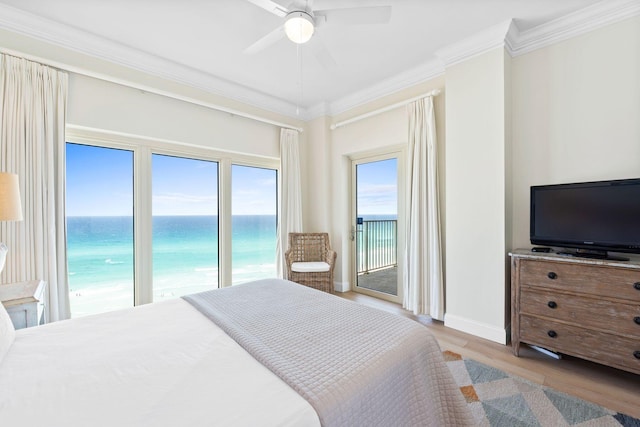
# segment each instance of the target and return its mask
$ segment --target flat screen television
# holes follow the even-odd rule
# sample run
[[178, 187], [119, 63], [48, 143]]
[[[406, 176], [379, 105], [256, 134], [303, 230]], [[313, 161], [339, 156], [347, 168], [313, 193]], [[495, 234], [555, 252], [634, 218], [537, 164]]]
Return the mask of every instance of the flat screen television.
[[530, 238], [532, 244], [575, 249], [571, 251], [560, 251], [561, 254], [594, 258], [625, 259], [627, 258], [610, 256], [607, 251], [619, 252], [640, 253], [640, 178], [593, 182], [532, 186], [530, 194]]

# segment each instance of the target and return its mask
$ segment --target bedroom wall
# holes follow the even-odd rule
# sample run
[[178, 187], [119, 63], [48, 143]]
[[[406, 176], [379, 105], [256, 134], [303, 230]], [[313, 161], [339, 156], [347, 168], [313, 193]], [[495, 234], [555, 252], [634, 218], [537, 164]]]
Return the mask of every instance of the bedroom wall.
[[507, 218], [506, 194], [508, 174], [506, 158], [509, 151], [508, 119], [509, 75], [509, 57], [501, 47], [446, 68], [446, 109], [447, 155], [446, 159], [447, 221], [446, 227], [447, 245], [446, 281], [447, 293], [445, 325], [501, 343], [506, 343], [507, 316], [505, 312], [506, 286]]
[[640, 177], [640, 17], [635, 17], [533, 52], [513, 59], [513, 217], [513, 247], [530, 247], [529, 236], [529, 186], [534, 185]]
[[304, 232], [330, 232], [332, 225], [332, 206], [329, 202], [332, 193], [340, 189], [335, 189], [333, 176], [329, 172], [330, 168], [331, 142], [330, 117], [323, 116], [309, 122], [305, 131], [307, 135], [304, 143], [300, 145], [301, 168], [303, 195], [303, 214]]
[[182, 101], [85, 76], [71, 73], [69, 79], [68, 124], [174, 141], [219, 150], [251, 154], [270, 157], [279, 157], [279, 127], [263, 123]]
[[[328, 173], [332, 181], [328, 199], [332, 209], [331, 238], [338, 257], [334, 280], [338, 283], [341, 290], [348, 290], [351, 285], [351, 247], [352, 243], [350, 239], [351, 216], [351, 157], [364, 154], [377, 154], [407, 145], [408, 122], [406, 109], [402, 107], [345, 126], [329, 132], [327, 141], [331, 144], [328, 166]], [[440, 183], [441, 205], [441, 217], [445, 223], [445, 181], [444, 176], [446, 152], [445, 121], [445, 83], [444, 76], [439, 76], [418, 85], [344, 112], [332, 118], [327, 125], [341, 121], [403, 101], [437, 88], [443, 90], [442, 94], [434, 98], [437, 134], [439, 149], [439, 166], [443, 178]]]

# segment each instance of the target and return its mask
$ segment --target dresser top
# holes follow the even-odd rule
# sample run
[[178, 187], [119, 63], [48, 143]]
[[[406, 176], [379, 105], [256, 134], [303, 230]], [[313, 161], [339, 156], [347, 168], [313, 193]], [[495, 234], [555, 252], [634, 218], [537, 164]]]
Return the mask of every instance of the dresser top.
[[5, 307], [40, 301], [42, 299], [45, 287], [45, 282], [38, 280], [29, 281], [6, 284], [0, 284], [0, 300]]
[[561, 255], [553, 251], [548, 253], [540, 252], [533, 252], [529, 249], [517, 249], [510, 252], [509, 255], [513, 258], [544, 260], [592, 265], [629, 268], [634, 269], [640, 269], [640, 256], [633, 254], [627, 254], [621, 255], [629, 258], [629, 261], [620, 261], [604, 259], [587, 258], [565, 255]]

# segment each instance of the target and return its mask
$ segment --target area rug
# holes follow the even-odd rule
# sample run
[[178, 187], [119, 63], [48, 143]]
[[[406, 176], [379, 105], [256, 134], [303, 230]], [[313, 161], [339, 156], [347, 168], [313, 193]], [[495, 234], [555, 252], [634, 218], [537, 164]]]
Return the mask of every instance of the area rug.
[[471, 411], [479, 426], [503, 427], [532, 426], [554, 426], [606, 427], [611, 426], [640, 427], [640, 420], [605, 408], [540, 385], [470, 359], [466, 359], [451, 351], [445, 351], [443, 354], [448, 366], [468, 404]]

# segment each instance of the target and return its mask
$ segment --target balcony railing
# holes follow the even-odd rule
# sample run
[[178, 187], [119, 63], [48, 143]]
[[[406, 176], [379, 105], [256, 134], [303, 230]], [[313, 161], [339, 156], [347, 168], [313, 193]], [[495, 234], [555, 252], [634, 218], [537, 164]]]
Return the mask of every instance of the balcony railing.
[[397, 266], [397, 220], [364, 220], [359, 222], [357, 229], [357, 273], [362, 274], [388, 267]]

